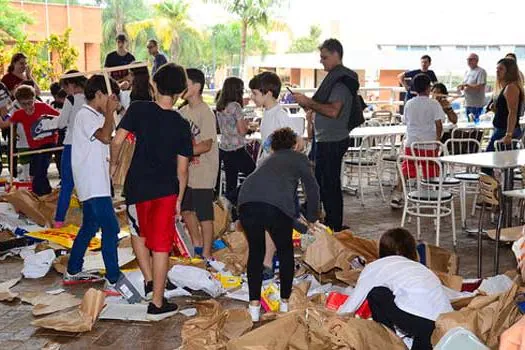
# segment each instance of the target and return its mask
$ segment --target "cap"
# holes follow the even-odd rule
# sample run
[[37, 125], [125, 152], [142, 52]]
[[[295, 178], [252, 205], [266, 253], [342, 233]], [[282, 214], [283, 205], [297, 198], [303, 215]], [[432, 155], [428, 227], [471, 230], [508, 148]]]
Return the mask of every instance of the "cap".
[[127, 41], [126, 35], [124, 34], [119, 34], [118, 36], [117, 34], [116, 41], [123, 41], [123, 42]]

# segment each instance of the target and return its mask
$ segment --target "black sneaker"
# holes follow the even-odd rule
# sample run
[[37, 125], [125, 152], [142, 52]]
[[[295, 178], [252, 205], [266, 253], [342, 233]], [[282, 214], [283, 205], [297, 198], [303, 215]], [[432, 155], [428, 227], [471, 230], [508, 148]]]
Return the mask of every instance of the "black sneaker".
[[144, 282], [144, 290], [145, 300], [149, 301], [152, 300], [153, 294], [153, 281], [148, 281], [150, 282]]
[[178, 305], [173, 303], [168, 303], [164, 297], [162, 305], [160, 308], [151, 302], [149, 303], [147, 311], [146, 319], [152, 321], [159, 321], [172, 316], [176, 314], [178, 310]]
[[273, 279], [275, 276], [274, 271], [272, 268], [264, 266], [262, 274], [262, 280], [264, 281]]

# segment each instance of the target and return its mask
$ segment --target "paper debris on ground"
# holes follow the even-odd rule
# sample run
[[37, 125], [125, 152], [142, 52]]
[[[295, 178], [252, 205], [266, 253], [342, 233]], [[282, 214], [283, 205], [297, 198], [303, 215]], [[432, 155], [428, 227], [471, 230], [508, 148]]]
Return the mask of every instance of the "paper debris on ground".
[[56, 256], [54, 250], [50, 249], [36, 253], [30, 254], [24, 257], [24, 266], [22, 272], [25, 278], [29, 278], [34, 279], [44, 277], [49, 271]]
[[218, 281], [206, 270], [190, 266], [175, 265], [168, 273], [168, 277], [173, 284], [181, 288], [189, 288], [192, 290], [202, 290], [214, 298], [220, 296], [224, 291], [219, 281]]
[[51, 295], [45, 292], [28, 292], [20, 294], [20, 299], [24, 302], [33, 305], [32, 312], [34, 316], [40, 316], [67, 309], [81, 304], [82, 300], [69, 293], [62, 293], [54, 295]]
[[[105, 267], [101, 251], [95, 252], [86, 252], [84, 258], [83, 271], [95, 271], [104, 270]], [[119, 266], [123, 266], [135, 260], [135, 255], [132, 248], [117, 248], [118, 258], [118, 262]]]
[[[78, 233], [79, 227], [73, 225], [69, 225], [62, 228], [54, 229], [46, 229], [27, 233], [26, 236], [49, 241], [53, 242], [62, 246], [68, 249], [71, 249], [74, 241]], [[99, 250], [101, 247], [101, 239], [98, 237], [94, 237], [90, 242], [88, 246], [88, 250]]]
[[244, 282], [241, 287], [233, 290], [229, 291], [226, 292], [226, 297], [231, 299], [240, 301], [249, 302], [249, 292], [248, 283]]
[[179, 313], [180, 313], [187, 317], [192, 317], [197, 315], [197, 309], [195, 308], [187, 308], [189, 309], [184, 309], [179, 311]]
[[[145, 298], [144, 291], [144, 277], [141, 271], [138, 270], [125, 272], [123, 273], [133, 286], [137, 289], [140, 294], [142, 298]], [[191, 293], [184, 289], [179, 287], [178, 287], [173, 290], [169, 290], [165, 289], [164, 296], [167, 300], [175, 297], [186, 296], [191, 296]]]
[[11, 301], [18, 296], [18, 293], [11, 292], [10, 289], [11, 288], [19, 282], [21, 278], [15, 278], [17, 279], [13, 279], [0, 283], [0, 301]]
[[146, 319], [148, 304], [132, 304], [108, 303], [102, 311], [98, 319], [105, 319], [129, 321], [150, 322]]
[[510, 278], [505, 275], [499, 275], [497, 276], [489, 277], [483, 280], [480, 285], [478, 289], [488, 295], [493, 295], [506, 292], [513, 286], [513, 282]]
[[55, 289], [46, 291], [46, 293], [51, 295], [55, 295], [65, 292], [65, 289], [61, 288], [57, 288], [59, 289]]
[[104, 305], [105, 295], [103, 291], [100, 291], [90, 288], [85, 294], [81, 304], [79, 308], [65, 313], [59, 313], [35, 320], [32, 323], [34, 326], [68, 332], [87, 332], [91, 330], [101, 311]]

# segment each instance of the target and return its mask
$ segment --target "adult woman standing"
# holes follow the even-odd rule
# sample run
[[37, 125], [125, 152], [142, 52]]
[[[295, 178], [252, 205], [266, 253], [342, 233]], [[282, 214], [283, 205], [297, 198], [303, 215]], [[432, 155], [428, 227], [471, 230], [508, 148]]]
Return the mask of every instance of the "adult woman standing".
[[[10, 65], [8, 67], [8, 73], [3, 76], [1, 80], [6, 86], [12, 95], [14, 95], [14, 90], [26, 80], [30, 80], [34, 82], [31, 72], [30, 68], [27, 63], [27, 57], [22, 53], [17, 53], [12, 56]], [[35, 81], [35, 90], [37, 97], [40, 93], [40, 90], [38, 86]]]
[[494, 145], [495, 141], [500, 140], [505, 144], [510, 144], [512, 139], [521, 137], [522, 132], [519, 126], [519, 113], [522, 109], [524, 94], [523, 88], [520, 82], [519, 70], [515, 60], [509, 58], [505, 58], [498, 61], [496, 72], [497, 78], [494, 102], [495, 108], [495, 115], [493, 120], [494, 130], [486, 151], [495, 151]]
[[226, 198], [235, 205], [238, 176], [240, 172], [247, 176], [255, 170], [255, 163], [247, 152], [245, 147], [246, 143], [245, 136], [248, 131], [248, 124], [244, 119], [242, 110], [243, 102], [244, 84], [241, 79], [234, 77], [229, 77], [224, 82], [217, 104], [217, 120], [219, 125], [221, 137], [221, 141], [219, 145], [220, 155], [220, 160], [224, 162], [224, 168], [226, 176]]

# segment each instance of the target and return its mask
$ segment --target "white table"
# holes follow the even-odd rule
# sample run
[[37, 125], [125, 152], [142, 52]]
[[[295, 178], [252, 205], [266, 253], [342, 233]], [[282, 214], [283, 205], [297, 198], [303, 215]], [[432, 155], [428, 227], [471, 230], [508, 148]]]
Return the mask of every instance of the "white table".
[[[440, 160], [445, 163], [451, 163], [478, 167], [483, 168], [499, 169], [503, 170], [504, 174], [503, 190], [506, 191], [513, 189], [514, 178], [513, 169], [525, 164], [525, 150], [512, 150], [514, 151], [488, 152], [469, 154], [456, 155], [440, 157]], [[506, 198], [503, 203], [503, 217], [506, 225], [511, 225], [512, 217], [512, 198]], [[499, 244], [496, 244], [495, 271], [498, 272], [499, 264]], [[481, 263], [478, 261], [478, 274], [480, 274]], [[499, 236], [496, 240], [499, 241]]]
[[350, 136], [355, 138], [360, 137], [370, 136], [375, 137], [379, 136], [396, 135], [406, 134], [406, 125], [397, 125], [395, 126], [388, 126], [366, 127], [361, 127], [355, 128], [350, 132]]

